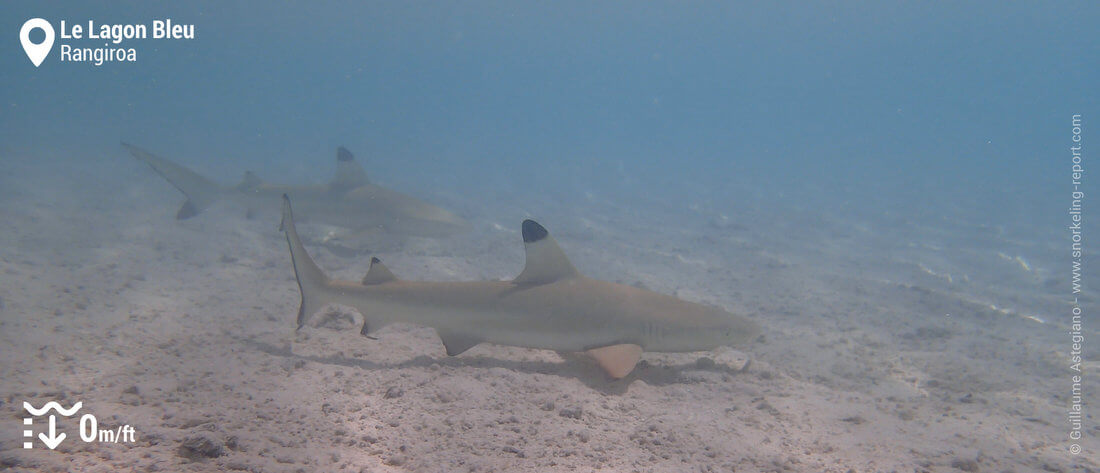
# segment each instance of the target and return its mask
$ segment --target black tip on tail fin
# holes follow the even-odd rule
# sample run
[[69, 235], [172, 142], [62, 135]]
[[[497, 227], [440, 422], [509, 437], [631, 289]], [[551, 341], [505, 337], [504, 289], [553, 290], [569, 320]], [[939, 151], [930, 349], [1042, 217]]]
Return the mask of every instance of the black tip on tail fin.
[[176, 215], [176, 220], [184, 220], [196, 216], [199, 212], [193, 202], [189, 198], [181, 207], [178, 211]]
[[284, 231], [290, 252], [295, 275], [301, 294], [301, 300], [297, 320], [297, 324], [299, 329], [304, 325], [307, 319], [328, 303], [326, 297], [327, 277], [311, 258], [302, 243], [296, 231], [289, 197], [284, 194], [283, 199], [281, 229]]
[[282, 216], [281, 221], [279, 227], [279, 231], [287, 231], [288, 224], [292, 224], [292, 210], [290, 201], [288, 195], [284, 193], [282, 196]]
[[529, 243], [536, 242], [545, 238], [549, 233], [542, 225], [530, 219], [527, 219], [522, 222], [522, 234], [524, 243]]
[[176, 218], [181, 220], [193, 217], [208, 208], [221, 197], [225, 189], [218, 184], [195, 172], [179, 164], [155, 155], [148, 151], [121, 140], [121, 145], [136, 159], [149, 165], [152, 169], [186, 196], [187, 200], [177, 213]]

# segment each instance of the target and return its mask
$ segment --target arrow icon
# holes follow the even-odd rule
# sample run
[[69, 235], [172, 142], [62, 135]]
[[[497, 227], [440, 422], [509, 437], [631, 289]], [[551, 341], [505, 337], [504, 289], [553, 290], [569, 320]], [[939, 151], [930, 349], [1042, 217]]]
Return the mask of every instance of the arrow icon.
[[46, 446], [52, 450], [56, 448], [65, 438], [67, 434], [63, 433], [57, 434], [56, 429], [56, 419], [54, 415], [50, 415], [49, 420], [49, 437], [44, 433], [39, 434], [40, 439]]

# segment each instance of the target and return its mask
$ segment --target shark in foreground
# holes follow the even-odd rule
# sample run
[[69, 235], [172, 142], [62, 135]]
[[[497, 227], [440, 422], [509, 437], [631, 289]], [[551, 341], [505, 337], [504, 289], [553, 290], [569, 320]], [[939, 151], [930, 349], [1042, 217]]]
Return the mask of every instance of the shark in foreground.
[[377, 232], [403, 236], [444, 237], [463, 231], [469, 227], [464, 220], [448, 211], [415, 198], [371, 183], [362, 167], [356, 162], [352, 153], [342, 147], [338, 148], [336, 176], [329, 184], [308, 186], [288, 186], [265, 183], [251, 172], [246, 172], [243, 180], [235, 186], [223, 186], [185, 167], [127, 143], [121, 143], [135, 158], [146, 163], [185, 195], [187, 199], [177, 214], [177, 219], [185, 219], [195, 216], [218, 200], [233, 200], [251, 211], [267, 208], [275, 211], [282, 195], [287, 194], [294, 197], [304, 220], [341, 227], [355, 233]]
[[611, 378], [623, 378], [633, 370], [644, 350], [663, 352], [692, 352], [751, 342], [760, 333], [757, 323], [725, 311], [639, 288], [592, 279], [579, 274], [547, 230], [531, 219], [521, 224], [526, 254], [526, 267], [513, 281], [427, 282], [400, 280], [375, 257], [361, 282], [330, 280], [308, 255], [296, 231], [290, 200], [284, 195], [281, 230], [285, 232], [301, 294], [301, 304], [297, 318], [298, 328], [325, 305], [338, 304], [353, 307], [364, 316], [362, 334], [367, 335], [390, 323], [403, 322], [435, 328], [449, 356], [457, 355], [482, 342], [565, 352], [588, 352]]

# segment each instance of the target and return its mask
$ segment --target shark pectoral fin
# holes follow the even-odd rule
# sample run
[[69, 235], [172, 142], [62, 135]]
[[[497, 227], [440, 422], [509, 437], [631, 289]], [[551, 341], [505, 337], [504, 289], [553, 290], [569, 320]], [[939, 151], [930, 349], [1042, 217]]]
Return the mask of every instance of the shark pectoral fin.
[[579, 274], [557, 243], [543, 226], [530, 219], [522, 221], [522, 233], [525, 245], [526, 259], [525, 267], [521, 274], [514, 279], [514, 283], [527, 284], [541, 284], [576, 276]]
[[355, 159], [351, 152], [342, 146], [337, 149], [337, 166], [336, 175], [330, 183], [330, 189], [343, 192], [369, 183], [366, 172]]
[[393, 281], [397, 281], [397, 277], [376, 257], [372, 257], [370, 265], [367, 273], [362, 280], [362, 285], [375, 285]]
[[612, 378], [619, 379], [624, 377], [632, 372], [641, 357], [643, 350], [639, 345], [631, 344], [618, 344], [587, 350], [586, 353], [595, 359], [602, 369]]
[[482, 340], [472, 336], [464, 334], [460, 334], [437, 329], [437, 333], [445, 347], [448, 356], [456, 356], [466, 351], [482, 342]]

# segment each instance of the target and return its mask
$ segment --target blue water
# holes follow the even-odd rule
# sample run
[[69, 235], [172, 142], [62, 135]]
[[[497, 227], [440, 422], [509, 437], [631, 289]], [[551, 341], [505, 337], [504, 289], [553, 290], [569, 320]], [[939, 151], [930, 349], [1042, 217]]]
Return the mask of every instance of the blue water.
[[[616, 188], [629, 176], [637, 193], [677, 200], [696, 191], [755, 183], [791, 199], [830, 201], [834, 197], [908, 206], [921, 199], [974, 201], [991, 219], [1040, 220], [1049, 214], [1039, 209], [1063, 205], [1070, 115], [1097, 110], [1096, 22], [1100, 8], [1086, 3], [1051, 5], [981, 2], [966, 6], [877, 3], [856, 7], [820, 3], [773, 6], [716, 2], [519, 4], [508, 2], [412, 4], [401, 2], [294, 4], [233, 3], [88, 5], [81, 2], [15, 2], [2, 5], [4, 41], [0, 42], [1, 154], [74, 153], [120, 165], [125, 157], [116, 142], [125, 139], [194, 162], [208, 155], [207, 171], [223, 166], [234, 175], [247, 167], [323, 181], [331, 169], [315, 164], [340, 143], [371, 157], [373, 171], [414, 181], [419, 174], [496, 182], [530, 180], [534, 190], [549, 190], [569, 180], [594, 188]], [[121, 45], [138, 50], [137, 63], [60, 63], [56, 49], [40, 68], [31, 67], [16, 38], [22, 22], [37, 15], [53, 22], [146, 23], [159, 17], [196, 25], [196, 40], [127, 40]]]

